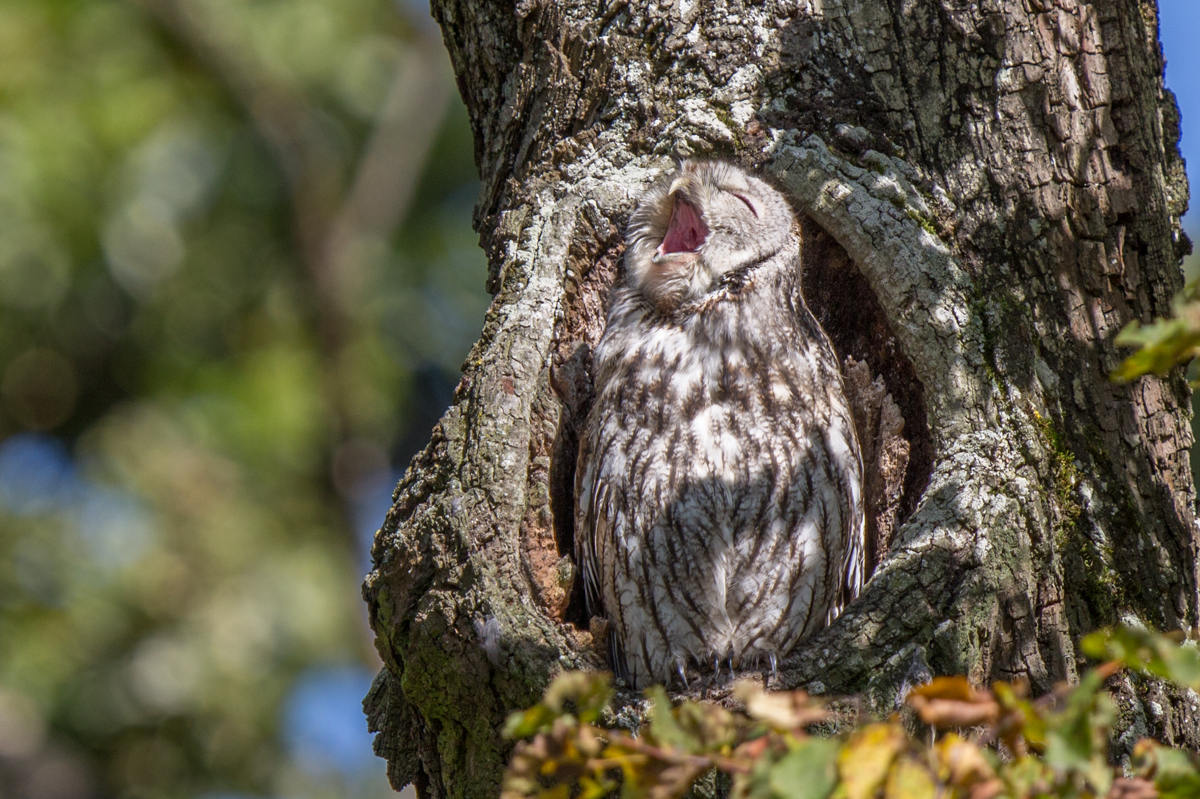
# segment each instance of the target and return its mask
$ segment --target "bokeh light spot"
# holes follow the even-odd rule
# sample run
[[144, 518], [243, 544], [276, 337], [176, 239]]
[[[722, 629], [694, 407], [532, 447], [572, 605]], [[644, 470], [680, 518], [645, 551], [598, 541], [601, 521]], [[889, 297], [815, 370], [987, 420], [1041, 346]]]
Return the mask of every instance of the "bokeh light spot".
[[30, 516], [45, 513], [62, 507], [72, 500], [78, 485], [74, 466], [65, 446], [58, 440], [38, 433], [24, 433], [9, 438], [0, 443], [0, 504], [6, 512], [19, 516]]
[[101, 486], [87, 485], [83, 490], [78, 510], [78, 527], [80, 536], [92, 562], [103, 569], [114, 570], [133, 564], [141, 557], [153, 535], [153, 524], [149, 513], [131, 494]]
[[144, 296], [155, 286], [176, 271], [183, 261], [185, 249], [183, 240], [167, 205], [158, 198], [140, 198], [124, 208], [111, 223], [104, 237], [104, 248], [112, 275], [121, 285], [135, 295]]
[[129, 664], [130, 689], [135, 696], [151, 709], [165, 713], [179, 712], [185, 710], [199, 687], [202, 667], [198, 660], [198, 651], [186, 641], [169, 635], [161, 635], [145, 640], [139, 644]]

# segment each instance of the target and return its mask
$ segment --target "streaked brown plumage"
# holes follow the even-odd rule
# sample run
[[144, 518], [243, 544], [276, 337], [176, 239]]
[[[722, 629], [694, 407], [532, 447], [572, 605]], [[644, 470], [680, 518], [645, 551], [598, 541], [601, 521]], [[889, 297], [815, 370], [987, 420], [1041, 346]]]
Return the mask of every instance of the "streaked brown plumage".
[[837, 363], [827, 338], [805, 305], [800, 289], [798, 225], [785, 199], [766, 183], [724, 162], [686, 161], [648, 190], [629, 221], [623, 277], [614, 292], [606, 328], [595, 354], [596, 396], [581, 443], [577, 478], [576, 555], [583, 572], [589, 613], [609, 618], [615, 670], [635, 687], [686, 676], [686, 669], [728, 660], [735, 667], [774, 660], [826, 624], [859, 590], [863, 577], [862, 465]]

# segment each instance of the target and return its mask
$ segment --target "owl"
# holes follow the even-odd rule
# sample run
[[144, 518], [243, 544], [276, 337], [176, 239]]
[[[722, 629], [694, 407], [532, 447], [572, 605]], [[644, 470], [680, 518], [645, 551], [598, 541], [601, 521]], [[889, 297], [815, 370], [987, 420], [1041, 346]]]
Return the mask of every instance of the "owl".
[[576, 486], [576, 552], [590, 615], [607, 617], [614, 670], [633, 687], [687, 680], [688, 670], [759, 667], [790, 651], [799, 640], [823, 628], [862, 587], [864, 562], [861, 456], [835, 353], [801, 295], [799, 225], [786, 199], [763, 180], [725, 162], [686, 160], [645, 192], [629, 221], [622, 275], [614, 289], [604, 332], [594, 352], [595, 399], [581, 437]]

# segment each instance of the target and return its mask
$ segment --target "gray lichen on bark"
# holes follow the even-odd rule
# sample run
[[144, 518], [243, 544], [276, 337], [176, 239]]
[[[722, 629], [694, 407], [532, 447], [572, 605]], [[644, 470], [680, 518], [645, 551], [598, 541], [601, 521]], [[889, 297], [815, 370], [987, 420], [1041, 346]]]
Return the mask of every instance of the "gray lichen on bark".
[[[972, 282], [943, 242], [920, 222], [931, 212], [904, 173], [914, 174], [904, 162], [870, 150], [864, 155], [865, 169], [835, 155], [813, 135], [802, 144], [777, 146], [768, 165], [806, 211], [839, 242], [869, 281], [926, 391], [929, 426], [935, 437], [935, 467], [920, 507], [898, 532], [893, 552], [885, 559], [862, 596], [828, 633], [844, 649], [856, 650], [852, 658], [811, 657], [783, 682], [788, 686], [818, 679], [838, 691], [859, 689], [872, 673], [881, 699], [908, 669], [903, 646], [936, 644], [942, 670], [973, 672], [978, 679], [993, 671], [992, 660], [1021, 654], [1013, 668], [1025, 670], [1035, 685], [1048, 689], [1051, 678], [1033, 642], [990, 638], [1001, 597], [1028, 607], [1036, 602], [1037, 584], [1030, 554], [1034, 540], [1048, 535], [1053, 508], [1041, 488], [1048, 480], [1037, 474], [1039, 460], [1045, 456], [1035, 428], [1023, 414], [1021, 398], [1009, 396], [988, 377], [981, 322], [974, 316]], [[1059, 636], [1064, 650], [1071, 644], [1064, 626], [1041, 633]], [[948, 574], [957, 575], [957, 584], [943, 582]]]
[[[675, 154], [731, 157], [774, 176], [853, 276], [813, 273], [813, 295], [835, 299], [841, 282], [862, 294], [822, 319], [837, 344], [883, 377], [902, 411], [913, 453], [893, 545], [862, 594], [833, 625], [784, 660], [773, 686], [865, 693], [885, 709], [916, 659], [936, 673], [966, 672], [975, 680], [1026, 678], [1040, 691], [1077, 674], [1077, 637], [1100, 624], [1127, 618], [1162, 627], [1196, 626], [1198, 606], [1187, 387], [1178, 375], [1117, 387], [1106, 378], [1121, 356], [1111, 339], [1126, 321], [1166, 314], [1181, 281], [1178, 219], [1186, 204], [1173, 100], [1162, 86], [1152, 7], [1135, 2], [897, 0], [893, 2], [680, 0], [658, 4], [523, 0], [516, 8], [474, 0], [434, 2], [473, 123], [482, 187], [476, 216], [496, 296], [449, 410], [397, 489], [364, 589], [385, 667], [366, 704], [394, 785], [415, 781], [425, 796], [494, 794], [506, 750], [496, 731], [507, 711], [532, 703], [557, 670], [605, 666], [570, 591], [570, 517], [574, 438], [590, 397], [590, 349], [603, 326], [604, 298], [618, 272], [623, 222], [637, 197]], [[1131, 725], [1155, 729], [1146, 690], [1131, 686], [1121, 707]], [[1196, 730], [1194, 704], [1177, 696], [1164, 735]], [[617, 715], [634, 724], [641, 705], [624, 695]], [[728, 691], [724, 682], [692, 689], [719, 701]]]

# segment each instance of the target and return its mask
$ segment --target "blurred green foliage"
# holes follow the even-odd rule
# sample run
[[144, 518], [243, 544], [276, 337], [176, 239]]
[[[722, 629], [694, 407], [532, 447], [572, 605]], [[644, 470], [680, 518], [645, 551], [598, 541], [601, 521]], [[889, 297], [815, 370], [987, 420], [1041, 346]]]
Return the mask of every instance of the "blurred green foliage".
[[475, 177], [466, 111], [457, 104], [438, 35], [417, 12], [380, 0], [0, 0], [0, 785], [28, 797], [176, 797], [223, 794], [314, 796], [385, 793], [381, 765], [361, 782], [336, 769], [316, 770], [286, 746], [285, 709], [297, 680], [323, 665], [377, 666], [358, 593], [366, 538], [381, 521], [396, 471], [426, 438], [486, 310], [485, 263], [469, 225]]
[[[1115, 338], [1116, 345], [1138, 347], [1137, 351], [1127, 357], [1113, 372], [1112, 379], [1119, 382], [1126, 382], [1147, 374], [1164, 375], [1180, 364], [1190, 364], [1200, 352], [1200, 283], [1191, 282], [1173, 298], [1171, 319], [1158, 318], [1146, 325], [1132, 320]], [[1193, 379], [1192, 388], [1198, 384]]]
[[685, 796], [704, 773], [720, 773], [732, 799], [1157, 799], [1200, 796], [1200, 761], [1195, 754], [1146, 739], [1137, 744], [1127, 768], [1111, 767], [1109, 737], [1116, 710], [1103, 684], [1123, 667], [1195, 690], [1200, 688], [1200, 649], [1142, 629], [1122, 628], [1087, 635], [1080, 644], [1084, 655], [1107, 662], [1085, 673], [1077, 686], [1063, 685], [1047, 696], [1030, 700], [1027, 685], [997, 682], [988, 690], [974, 688], [965, 677], [939, 677], [912, 690], [905, 699], [914, 716], [907, 725], [899, 712], [885, 721], [858, 719], [848, 732], [828, 737], [835, 716], [827, 702], [801, 691], [768, 693], [755, 681], [746, 680], [733, 687], [741, 713], [708, 703], [685, 702], [673, 707], [662, 687], [648, 689], [649, 721], [633, 734], [601, 724], [606, 717], [611, 721], [609, 675], [568, 672], [555, 679], [540, 704], [510, 716], [504, 733], [519, 740], [504, 778], [501, 799], [595, 799], [619, 793], [622, 799], [669, 799]]
[[[1115, 382], [1128, 382], [1147, 374], [1165, 375], [1178, 366], [1185, 366], [1191, 387], [1195, 389], [1200, 387], [1200, 364], [1196, 357], [1200, 352], [1200, 252], [1193, 252], [1184, 259], [1182, 266], [1186, 287], [1173, 298], [1171, 319], [1157, 318], [1146, 325], [1133, 320], [1122, 329], [1115, 339], [1117, 346], [1138, 348], [1120, 363], [1110, 376]], [[1200, 439], [1200, 394], [1194, 391], [1192, 401], [1193, 420], [1192, 428], [1194, 439]], [[1194, 481], [1200, 471], [1200, 449], [1193, 446], [1190, 461]], [[1189, 235], [1197, 239], [1197, 231], [1190, 230]]]
[[[1183, 260], [1182, 267], [1186, 286], [1173, 298], [1171, 319], [1157, 318], [1146, 325], [1133, 320], [1123, 328], [1115, 339], [1117, 345], [1138, 348], [1115, 369], [1111, 376], [1114, 381], [1127, 382], [1147, 374], [1164, 375], [1179, 365], [1191, 365], [1200, 351], [1200, 253], [1192, 252]], [[1198, 384], [1193, 373], [1191, 383], [1195, 389]]]

